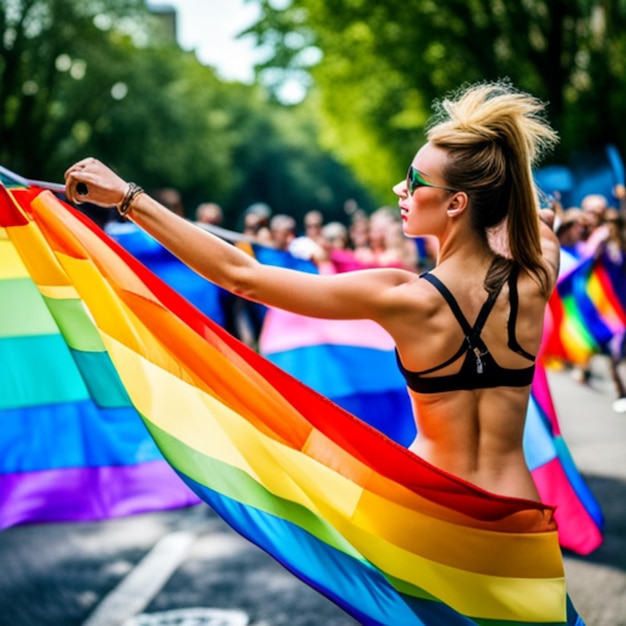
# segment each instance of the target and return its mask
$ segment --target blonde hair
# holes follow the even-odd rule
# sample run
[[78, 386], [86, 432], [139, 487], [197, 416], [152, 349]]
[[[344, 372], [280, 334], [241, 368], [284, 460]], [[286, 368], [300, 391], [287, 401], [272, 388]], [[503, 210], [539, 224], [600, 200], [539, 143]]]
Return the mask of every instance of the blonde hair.
[[448, 186], [467, 192], [469, 197], [473, 228], [487, 238], [487, 230], [506, 220], [510, 252], [513, 260], [536, 277], [544, 290], [548, 290], [549, 276], [542, 257], [538, 213], [539, 207], [537, 193], [532, 174], [532, 168], [546, 149], [554, 146], [558, 140], [557, 134], [544, 118], [545, 105], [535, 97], [515, 89], [507, 80], [467, 85], [456, 93], [436, 103], [434, 116], [427, 130], [427, 138], [432, 144], [447, 150], [448, 158], [442, 173]]

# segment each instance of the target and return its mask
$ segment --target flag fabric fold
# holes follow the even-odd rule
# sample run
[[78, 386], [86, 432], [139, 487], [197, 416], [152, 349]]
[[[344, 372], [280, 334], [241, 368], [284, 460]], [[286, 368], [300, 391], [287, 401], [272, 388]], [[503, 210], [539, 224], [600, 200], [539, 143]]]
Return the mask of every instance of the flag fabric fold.
[[542, 350], [544, 356], [560, 359], [572, 364], [585, 365], [593, 355], [610, 352], [610, 343], [614, 338], [623, 336], [626, 329], [626, 275], [623, 264], [615, 267], [602, 253], [584, 259], [572, 270], [560, 278], [549, 302], [549, 314], [551, 318], [552, 329], [547, 337]]
[[[69, 285], [35, 284], [24, 261], [6, 231], [0, 227], [0, 397], [0, 528], [31, 522], [102, 519], [153, 510], [198, 504], [199, 500], [165, 461], [132, 404], [95, 328]], [[60, 275], [58, 268], [49, 268], [50, 276]], [[34, 259], [39, 266], [44, 259]]]
[[[376, 428], [401, 445], [408, 447], [416, 436], [416, 429], [405, 383], [396, 365], [393, 340], [381, 327], [369, 320], [333, 320], [315, 319], [272, 308], [266, 314], [258, 348], [264, 356], [299, 380]], [[540, 361], [536, 367], [525, 427], [524, 446], [525, 457], [542, 500], [555, 506], [561, 546], [579, 554], [589, 554], [603, 542], [604, 520], [599, 506], [573, 461], [561, 433], [544, 367]], [[287, 253], [274, 254], [270, 262], [287, 267], [294, 266]], [[265, 263], [264, 250], [257, 250], [257, 258]], [[317, 271], [310, 262], [305, 271]]]
[[175, 288], [178, 293], [218, 324], [223, 327], [227, 327], [228, 323], [226, 307], [230, 294], [202, 277], [184, 264], [163, 246], [144, 231], [131, 222], [111, 222], [105, 226], [105, 232], [161, 279], [169, 285]]
[[537, 363], [527, 413], [524, 437], [524, 449], [526, 461], [542, 501], [556, 505], [555, 517], [558, 525], [561, 546], [579, 554], [588, 555], [601, 545], [604, 539], [604, 517], [599, 504], [575, 464], [563, 437], [550, 391], [546, 371], [542, 363]]
[[405, 625], [582, 624], [567, 596], [553, 508], [544, 504], [493, 495], [436, 469], [245, 347], [173, 292], [87, 220], [48, 193], [2, 192], [0, 222], [37, 288], [57, 307], [71, 306], [86, 313], [82, 320], [100, 341], [126, 393], [164, 455], [186, 483], [234, 527], [309, 584], [325, 594], [363, 624]]

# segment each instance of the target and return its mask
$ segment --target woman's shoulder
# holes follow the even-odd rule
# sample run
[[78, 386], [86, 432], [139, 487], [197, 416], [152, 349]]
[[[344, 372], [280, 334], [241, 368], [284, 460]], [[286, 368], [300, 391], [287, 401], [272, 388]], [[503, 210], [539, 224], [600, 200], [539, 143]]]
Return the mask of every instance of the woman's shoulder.
[[438, 290], [426, 279], [428, 272], [421, 274], [415, 274], [397, 287], [394, 297], [398, 309], [408, 312], [413, 316], [416, 321], [425, 321], [437, 314], [441, 309], [443, 300]]
[[535, 272], [522, 268], [521, 267], [516, 280], [516, 288], [521, 302], [532, 298], [536, 298], [538, 302], [545, 304], [547, 297], [546, 293], [550, 294], [556, 280], [556, 274], [554, 277], [550, 267], [547, 272], [550, 278], [550, 284], [547, 292], [541, 281], [541, 277]]

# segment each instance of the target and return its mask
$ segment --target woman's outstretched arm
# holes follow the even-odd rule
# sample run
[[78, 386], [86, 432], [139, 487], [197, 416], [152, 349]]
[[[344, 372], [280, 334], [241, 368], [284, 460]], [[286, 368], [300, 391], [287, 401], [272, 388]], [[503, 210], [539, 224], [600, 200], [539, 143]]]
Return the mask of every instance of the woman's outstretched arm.
[[[261, 264], [252, 257], [229, 243], [171, 212], [147, 194], [139, 193], [132, 201], [128, 217], [194, 270], [209, 280], [243, 297], [308, 316], [341, 319], [366, 319], [383, 320], [392, 305], [393, 287], [415, 277], [412, 273], [393, 269], [369, 270], [329, 276], [322, 276]], [[78, 162], [66, 171], [66, 196], [73, 202], [88, 202], [102, 206], [121, 206], [130, 185], [101, 162], [91, 158]]]

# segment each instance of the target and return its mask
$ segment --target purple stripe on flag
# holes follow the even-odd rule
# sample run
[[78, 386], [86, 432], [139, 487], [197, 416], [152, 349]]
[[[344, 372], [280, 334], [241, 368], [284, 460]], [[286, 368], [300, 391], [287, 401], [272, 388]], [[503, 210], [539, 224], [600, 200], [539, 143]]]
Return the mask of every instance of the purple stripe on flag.
[[6, 474], [0, 475], [0, 529], [22, 523], [64, 521], [89, 521], [134, 514], [150, 511], [196, 505], [199, 500], [165, 461], [160, 460], [130, 466], [84, 467]]

